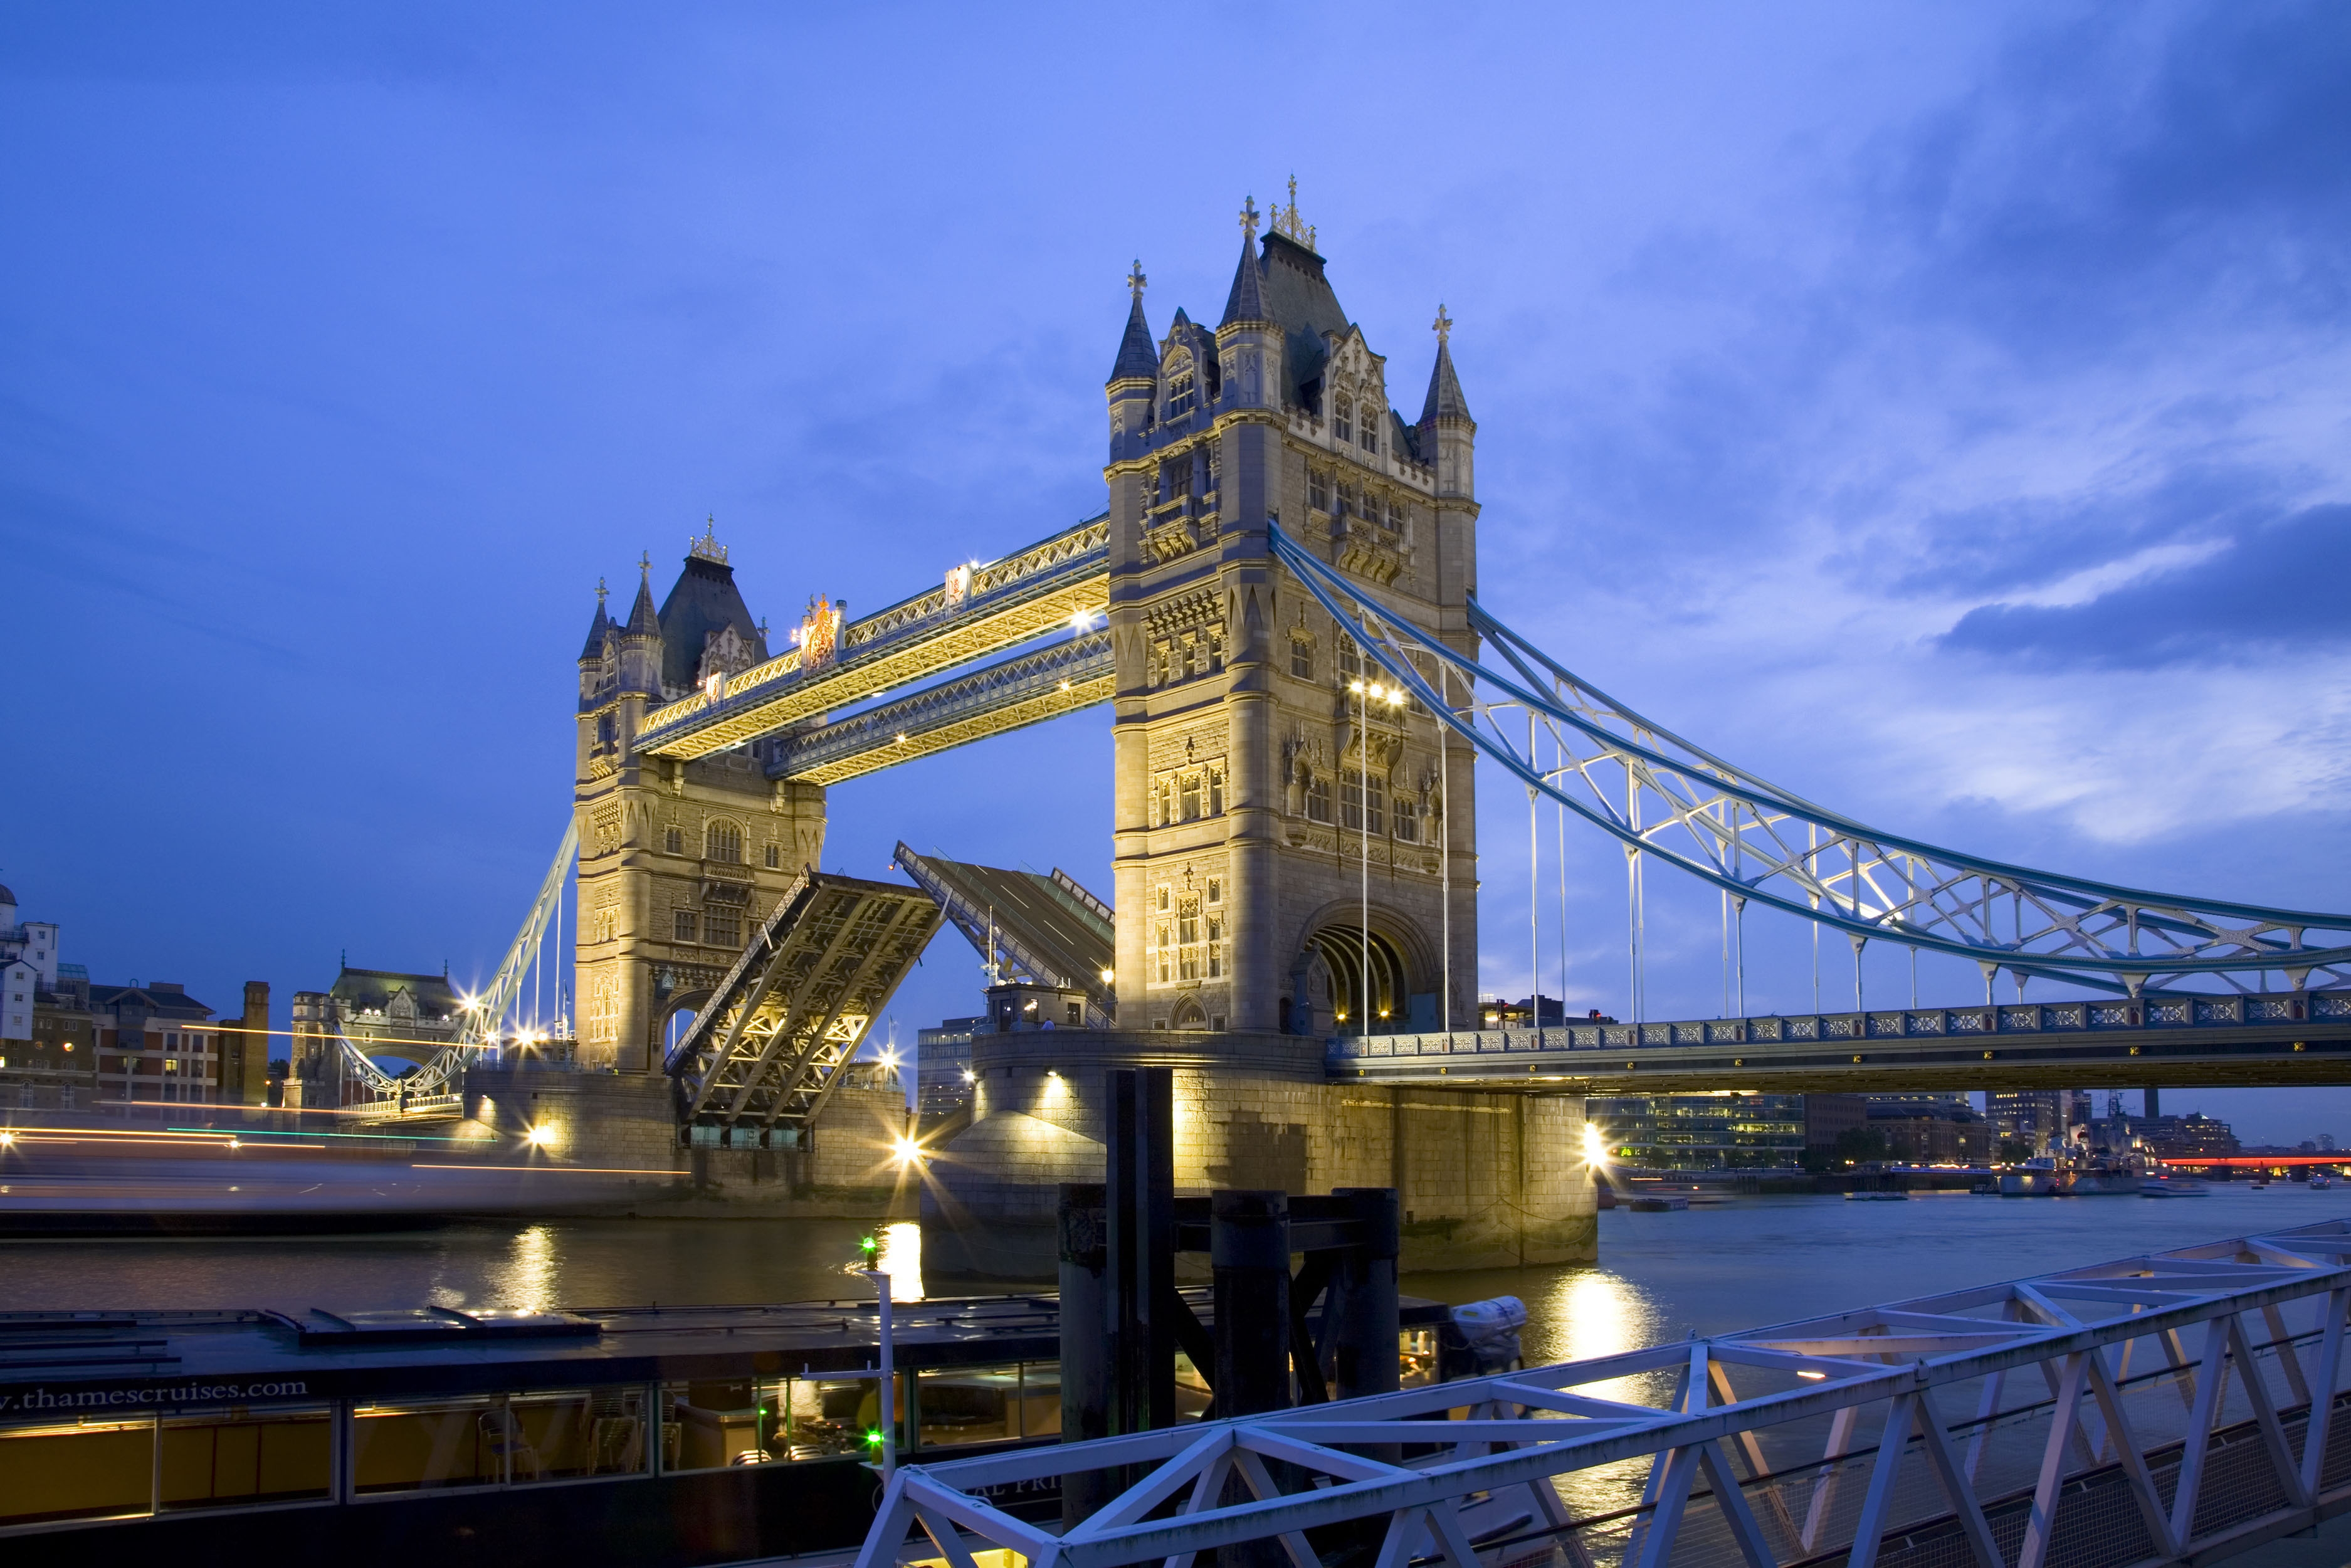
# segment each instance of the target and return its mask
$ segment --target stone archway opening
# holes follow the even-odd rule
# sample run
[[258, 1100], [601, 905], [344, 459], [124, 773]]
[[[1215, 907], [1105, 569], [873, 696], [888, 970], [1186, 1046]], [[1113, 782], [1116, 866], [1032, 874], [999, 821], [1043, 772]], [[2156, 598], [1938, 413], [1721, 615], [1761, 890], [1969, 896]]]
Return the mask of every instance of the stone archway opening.
[[711, 990], [705, 988], [674, 995], [661, 1004], [665, 1009], [658, 1019], [655, 1031], [656, 1059], [649, 1070], [660, 1071], [713, 994]]
[[1327, 998], [1313, 998], [1318, 1010], [1328, 1006], [1334, 1032], [1346, 1035], [1390, 1032], [1404, 1027], [1409, 992], [1407, 965], [1393, 942], [1375, 929], [1366, 936], [1360, 925], [1332, 924], [1318, 927], [1308, 939], [1307, 955], [1319, 961], [1327, 979]]

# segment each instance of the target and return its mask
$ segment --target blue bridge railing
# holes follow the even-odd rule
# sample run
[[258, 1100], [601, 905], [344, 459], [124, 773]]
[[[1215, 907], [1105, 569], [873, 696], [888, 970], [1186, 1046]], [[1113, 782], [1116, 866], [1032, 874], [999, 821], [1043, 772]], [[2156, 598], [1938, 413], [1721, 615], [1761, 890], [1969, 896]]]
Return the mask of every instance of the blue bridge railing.
[[1543, 1028], [1339, 1037], [1327, 1042], [1327, 1056], [1333, 1064], [1374, 1060], [1546, 1051], [1898, 1039], [1980, 1038], [2118, 1031], [2273, 1027], [2283, 1030], [2311, 1022], [2351, 1023], [2351, 989], [2262, 995], [2155, 997], [1950, 1008], [1763, 1016], [1748, 1019], [1638, 1023], [1571, 1021]]

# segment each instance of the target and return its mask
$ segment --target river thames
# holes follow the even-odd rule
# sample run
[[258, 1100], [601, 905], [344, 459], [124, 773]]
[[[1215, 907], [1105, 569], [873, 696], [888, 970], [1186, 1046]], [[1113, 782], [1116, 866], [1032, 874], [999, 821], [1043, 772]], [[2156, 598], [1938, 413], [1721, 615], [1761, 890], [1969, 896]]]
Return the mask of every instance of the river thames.
[[[1961, 1194], [1920, 1195], [1905, 1203], [1853, 1203], [1828, 1197], [1733, 1197], [1674, 1213], [1603, 1212], [1597, 1264], [1405, 1275], [1406, 1292], [1458, 1303], [1506, 1293], [1522, 1298], [1531, 1315], [1523, 1343], [1528, 1363], [1601, 1354], [1693, 1333], [1714, 1333], [2351, 1214], [2351, 1192], [2281, 1183], [2266, 1188], [2224, 1184], [2198, 1197], [2001, 1198]], [[471, 1223], [411, 1232], [340, 1237], [0, 1242], [0, 1310], [466, 1307], [539, 1308], [761, 1302], [865, 1295], [865, 1286], [842, 1275], [867, 1228], [847, 1220], [612, 1219]], [[907, 1224], [887, 1229], [899, 1294], [920, 1292], [918, 1230]], [[933, 1293], [969, 1293], [975, 1286], [935, 1282]]]

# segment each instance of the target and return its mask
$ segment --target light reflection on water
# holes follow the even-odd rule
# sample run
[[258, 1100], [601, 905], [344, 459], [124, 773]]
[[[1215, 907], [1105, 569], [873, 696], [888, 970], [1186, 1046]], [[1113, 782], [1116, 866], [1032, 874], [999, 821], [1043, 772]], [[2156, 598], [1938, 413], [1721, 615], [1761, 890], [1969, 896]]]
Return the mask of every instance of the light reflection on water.
[[[1926, 1195], [1903, 1204], [1847, 1204], [1832, 1197], [1750, 1197], [1667, 1214], [1603, 1213], [1598, 1264], [1405, 1275], [1405, 1292], [1458, 1304], [1508, 1293], [1525, 1301], [1531, 1317], [1521, 1340], [1528, 1364], [1601, 1355], [2157, 1250], [2339, 1218], [2351, 1197], [2285, 1184], [2262, 1190], [2227, 1184], [2195, 1200], [2025, 1199]], [[331, 1237], [0, 1242], [0, 1311], [264, 1307], [297, 1313], [311, 1308], [625, 1306], [872, 1299], [871, 1283], [856, 1277], [862, 1237], [873, 1234], [896, 1301], [924, 1300], [920, 1228], [909, 1222], [874, 1227], [849, 1220], [679, 1219], [475, 1223], [413, 1232]], [[1561, 1490], [1579, 1515], [1637, 1502], [1646, 1459], [1565, 1477]], [[1602, 1397], [1663, 1398], [1671, 1375], [1591, 1385]], [[954, 1294], [1048, 1283], [949, 1284]]]

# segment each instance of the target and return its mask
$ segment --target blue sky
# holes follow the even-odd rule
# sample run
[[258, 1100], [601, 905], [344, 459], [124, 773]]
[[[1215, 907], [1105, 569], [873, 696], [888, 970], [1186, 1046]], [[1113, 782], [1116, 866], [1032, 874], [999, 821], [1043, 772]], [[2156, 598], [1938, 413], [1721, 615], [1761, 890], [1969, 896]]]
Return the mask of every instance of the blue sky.
[[[1337, 287], [1401, 388], [1421, 384], [1441, 298], [1479, 430], [1487, 600], [1596, 683], [1786, 786], [1896, 831], [2086, 875], [2248, 900], [2339, 908], [2346, 861], [2351, 466], [2351, 11], [2323, 5], [1290, 7], [677, 8], [13, 5], [0, 55], [0, 573], [14, 680], [0, 800], [0, 875], [99, 978], [179, 978], [218, 1005], [247, 977], [304, 989], [353, 962], [479, 975], [496, 963], [560, 830], [569, 780], [572, 665], [600, 574], [625, 589], [643, 549], [667, 572], [711, 515], [755, 611], [783, 625], [820, 590], [870, 608], [1099, 508], [1104, 376], [1140, 256], [1154, 326], [1221, 304], [1240, 202], [1295, 174]], [[1108, 882], [1107, 721], [1097, 713], [836, 789], [828, 863], [877, 876], [895, 840]], [[1575, 1006], [1622, 1007], [1624, 911], [1616, 852], [1587, 834], [1569, 841], [1568, 991]], [[1713, 1014], [1720, 998], [1715, 903], [1652, 877], [1650, 1014]], [[2179, 1093], [2261, 1139], [2351, 1134], [2350, 1092]], [[1493, 852], [1484, 868], [1489, 988], [1524, 994], [1525, 864]], [[968, 1007], [976, 961], [944, 941], [901, 999], [903, 1028]], [[1754, 1006], [1810, 998], [1799, 933], [1750, 931]], [[1489, 788], [1489, 846], [1523, 841], [1517, 803]], [[1969, 976], [1928, 974], [1928, 999], [1966, 999]]]

